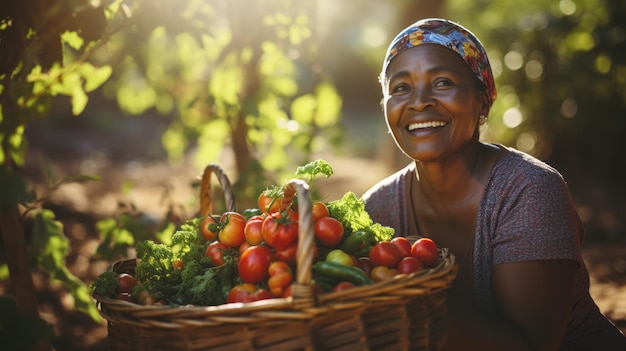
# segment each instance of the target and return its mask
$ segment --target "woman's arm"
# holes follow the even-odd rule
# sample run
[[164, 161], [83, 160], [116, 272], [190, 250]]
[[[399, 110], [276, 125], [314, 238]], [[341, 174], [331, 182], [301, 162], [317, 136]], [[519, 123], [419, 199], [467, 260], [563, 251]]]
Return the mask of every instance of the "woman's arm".
[[449, 317], [448, 350], [504, 350], [508, 351], [521, 350], [558, 350], [567, 327], [572, 306], [575, 275], [578, 268], [577, 262], [566, 260], [541, 260], [501, 264], [493, 267], [493, 288], [498, 308], [497, 314], [487, 314], [473, 308], [471, 303], [462, 300], [450, 293], [449, 298]]

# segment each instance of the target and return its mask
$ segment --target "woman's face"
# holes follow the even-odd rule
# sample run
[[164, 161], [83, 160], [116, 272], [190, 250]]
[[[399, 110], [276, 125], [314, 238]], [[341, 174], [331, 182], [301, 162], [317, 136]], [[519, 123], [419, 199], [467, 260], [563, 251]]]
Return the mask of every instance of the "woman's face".
[[391, 61], [382, 82], [384, 101], [384, 111], [388, 127], [392, 134], [397, 145], [405, 154], [413, 159], [426, 162], [439, 160], [462, 149], [467, 145], [478, 141], [478, 117], [482, 114], [486, 116], [488, 111], [487, 95], [479, 88], [477, 78], [459, 55], [449, 49], [437, 44], [424, 44], [405, 50]]

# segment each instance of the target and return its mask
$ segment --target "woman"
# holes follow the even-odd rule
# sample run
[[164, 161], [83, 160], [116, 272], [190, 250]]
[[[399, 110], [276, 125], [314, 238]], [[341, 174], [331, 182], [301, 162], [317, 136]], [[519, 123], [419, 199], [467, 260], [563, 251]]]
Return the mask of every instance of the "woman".
[[377, 184], [363, 195], [367, 209], [374, 221], [393, 227], [399, 236], [429, 236], [441, 247], [448, 247], [459, 262], [459, 274], [449, 290], [448, 350], [626, 350], [626, 340], [620, 331], [602, 315], [589, 294], [589, 276], [581, 256], [584, 230], [564, 180], [557, 171], [539, 160], [512, 148], [479, 141], [479, 126], [483, 124], [496, 97], [496, 89], [485, 49], [474, 35], [460, 25], [441, 19], [425, 19], [417, 22], [400, 33], [392, 42], [387, 52], [380, 78], [383, 94], [383, 107], [388, 127], [398, 147], [413, 161], [405, 168]]

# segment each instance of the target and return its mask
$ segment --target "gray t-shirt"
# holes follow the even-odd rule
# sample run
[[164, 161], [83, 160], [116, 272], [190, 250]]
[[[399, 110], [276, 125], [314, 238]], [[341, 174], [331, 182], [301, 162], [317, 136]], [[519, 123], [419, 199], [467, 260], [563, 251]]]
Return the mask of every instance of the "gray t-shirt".
[[[579, 265], [576, 281], [575, 300], [567, 333], [562, 348], [564, 350], [584, 349], [585, 345], [593, 345], [597, 347], [607, 341], [614, 340], [617, 347], [626, 347], [626, 339], [601, 313], [589, 293], [589, 276], [581, 254], [584, 233], [584, 229], [564, 179], [556, 170], [538, 159], [509, 147], [509, 152], [494, 165], [478, 211], [474, 246], [474, 292], [477, 303], [484, 308], [493, 311], [497, 307], [491, 287], [492, 267], [499, 264], [515, 262], [552, 259], [575, 260]], [[415, 180], [415, 165], [412, 161], [408, 166], [376, 184], [363, 195], [366, 205], [366, 209], [374, 221], [393, 228], [399, 237], [409, 232], [409, 221], [414, 213], [409, 197], [410, 182]], [[614, 348], [619, 351], [626, 348]]]

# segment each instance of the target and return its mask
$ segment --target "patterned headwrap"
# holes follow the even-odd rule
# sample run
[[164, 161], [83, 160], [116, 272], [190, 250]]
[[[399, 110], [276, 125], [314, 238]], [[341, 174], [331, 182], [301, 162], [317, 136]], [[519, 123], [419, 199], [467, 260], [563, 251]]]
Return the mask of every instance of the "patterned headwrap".
[[489, 99], [489, 108], [493, 104], [497, 95], [495, 84], [491, 68], [486, 51], [476, 36], [467, 29], [460, 25], [444, 19], [432, 18], [417, 21], [398, 34], [391, 43], [387, 51], [383, 66], [382, 75], [386, 74], [387, 68], [391, 60], [396, 56], [407, 49], [428, 43], [438, 44], [448, 48], [460, 55], [475, 75], [484, 85]]

